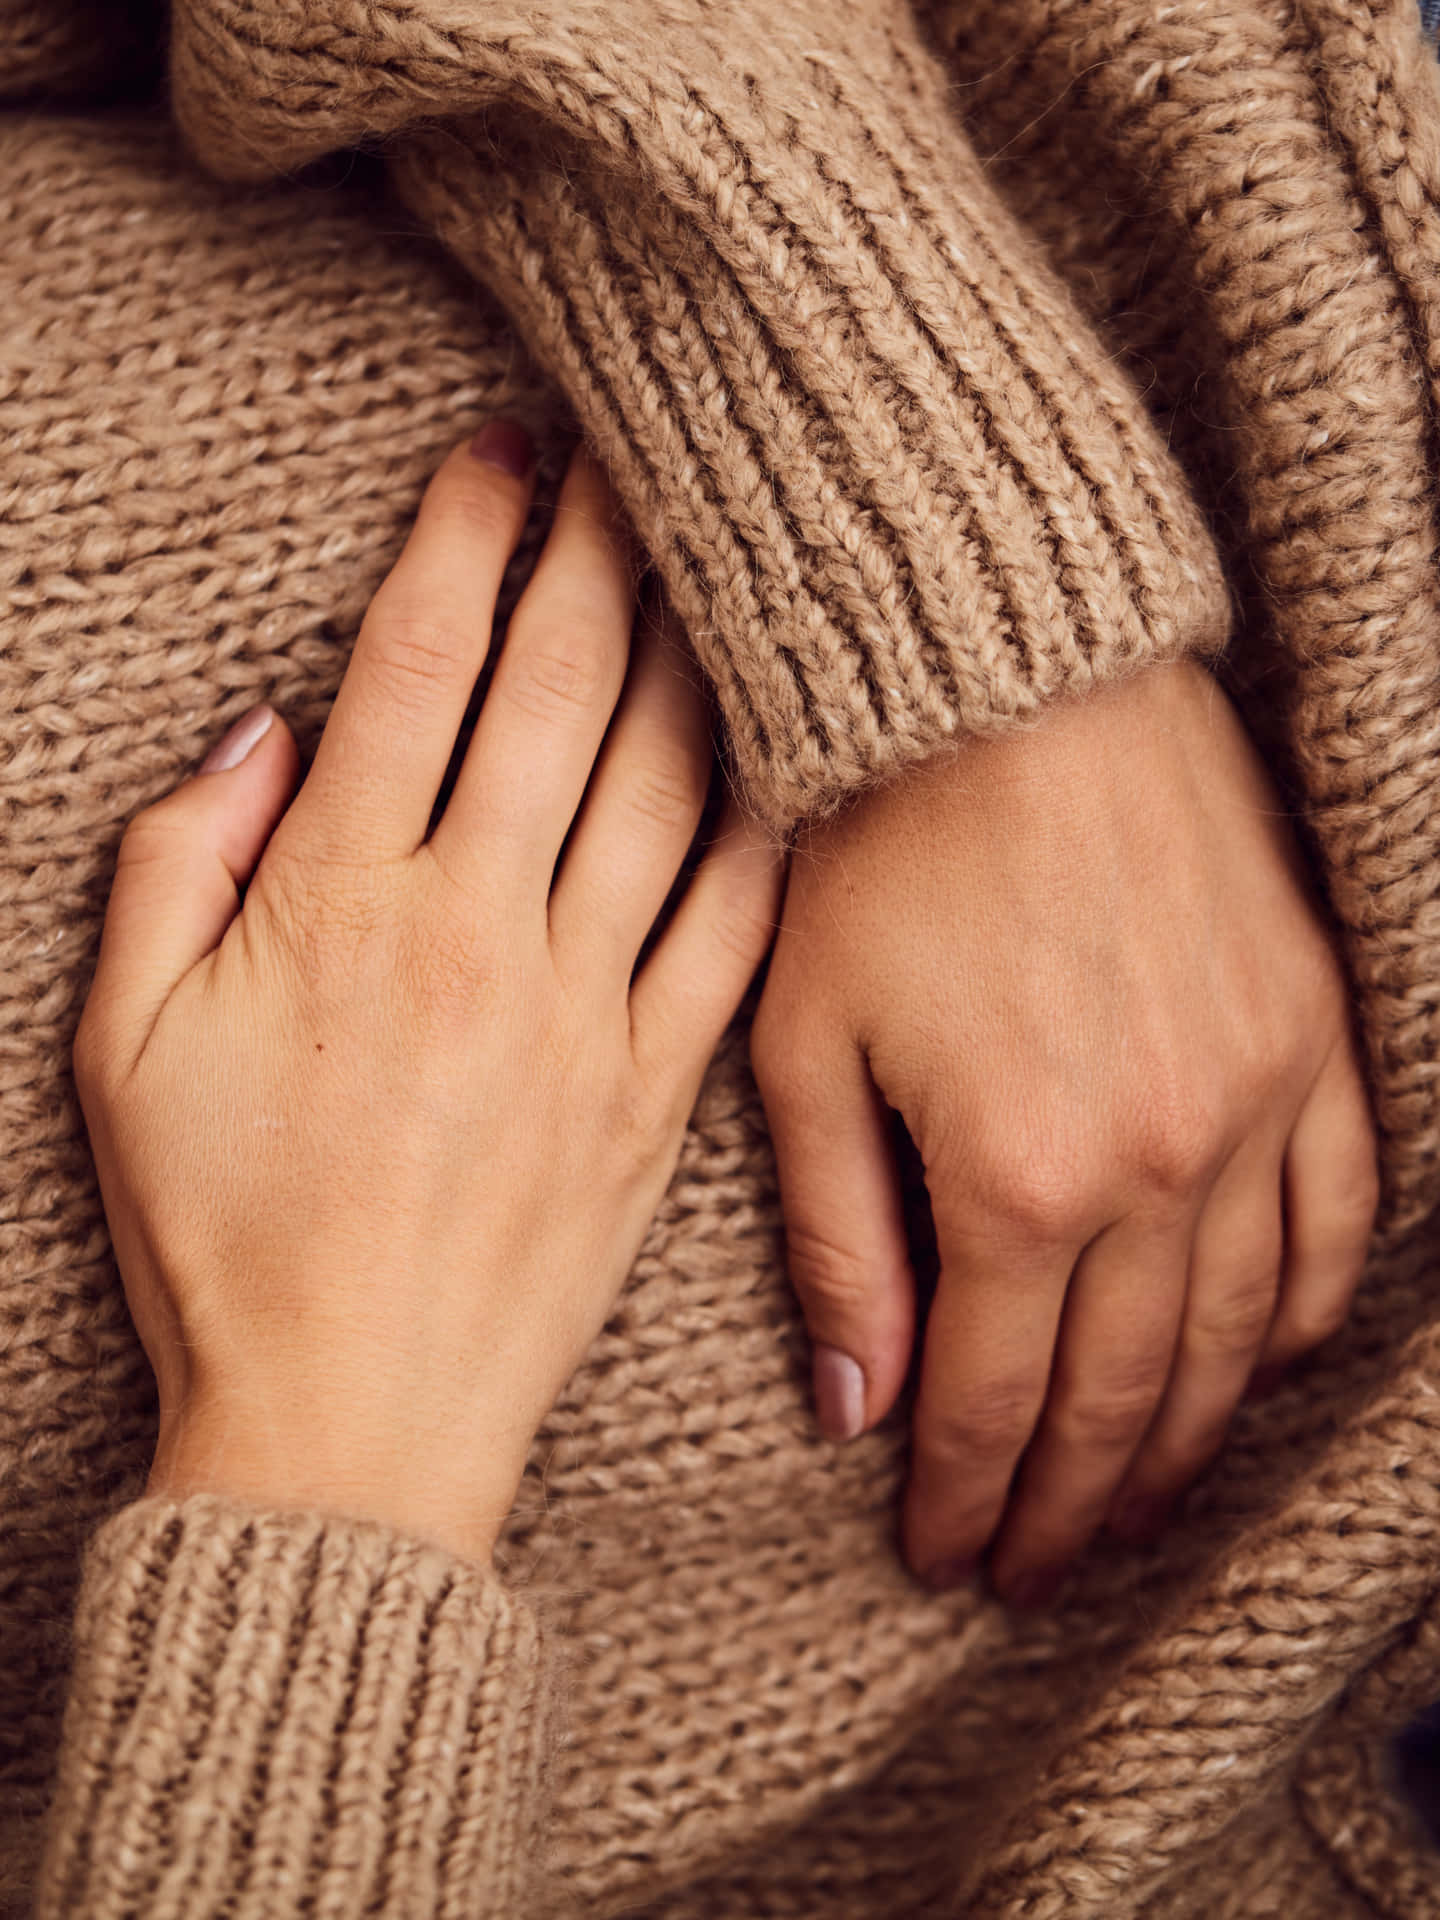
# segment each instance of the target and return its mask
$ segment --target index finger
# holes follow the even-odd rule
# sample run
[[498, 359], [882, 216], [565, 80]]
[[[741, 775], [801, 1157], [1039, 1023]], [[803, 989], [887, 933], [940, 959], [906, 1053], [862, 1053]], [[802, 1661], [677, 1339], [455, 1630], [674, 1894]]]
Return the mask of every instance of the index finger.
[[499, 586], [525, 524], [531, 497], [532, 463], [527, 436], [510, 422], [495, 421], [448, 457], [429, 484], [404, 551], [371, 602], [306, 780], [285, 824], [285, 831], [367, 859], [410, 853], [423, 841], [471, 693], [489, 649]]

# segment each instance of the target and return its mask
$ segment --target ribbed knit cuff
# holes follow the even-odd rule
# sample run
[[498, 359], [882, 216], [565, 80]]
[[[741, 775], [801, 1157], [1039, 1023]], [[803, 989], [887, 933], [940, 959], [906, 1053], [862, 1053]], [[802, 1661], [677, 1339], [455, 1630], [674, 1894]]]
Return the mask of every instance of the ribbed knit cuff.
[[993, 731], [1150, 661], [1223, 645], [1229, 609], [1208, 535], [1138, 398], [988, 184], [906, 8], [881, 0], [550, 0], [477, 8], [430, 0], [355, 8], [336, 0], [295, 9], [264, 0], [181, 0], [176, 13], [172, 95], [191, 144], [220, 173], [250, 179], [365, 135], [384, 134], [402, 192], [453, 251], [506, 302], [523, 342], [556, 376], [601, 452], [719, 693], [736, 768], [758, 812], [784, 826], [973, 732]]
[[522, 1913], [546, 1732], [537, 1629], [531, 1614], [486, 1571], [369, 1522], [252, 1509], [207, 1495], [177, 1501], [145, 1499], [107, 1522], [90, 1545], [75, 1625], [76, 1654], [35, 1920], [201, 1920], [221, 1911], [237, 1920], [284, 1920], [284, 1916], [516, 1916]]

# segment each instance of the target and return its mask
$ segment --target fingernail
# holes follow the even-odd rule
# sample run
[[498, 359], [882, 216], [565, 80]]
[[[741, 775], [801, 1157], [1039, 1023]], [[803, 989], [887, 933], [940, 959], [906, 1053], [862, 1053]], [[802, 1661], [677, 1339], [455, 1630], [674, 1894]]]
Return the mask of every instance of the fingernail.
[[231, 769], [241, 763], [269, 729], [275, 717], [273, 710], [263, 704], [251, 710], [232, 726], [201, 763], [198, 771], [204, 773]]
[[1170, 1502], [1161, 1496], [1137, 1496], [1122, 1502], [1108, 1523], [1108, 1530], [1119, 1539], [1133, 1543], [1147, 1540], [1160, 1532], [1170, 1509]]
[[1010, 1583], [1002, 1595], [1009, 1605], [1024, 1610], [1040, 1608], [1051, 1600], [1059, 1585], [1065, 1569], [1052, 1567], [1032, 1570]]
[[940, 1561], [928, 1568], [922, 1576], [924, 1584], [933, 1591], [940, 1592], [952, 1590], [972, 1578], [978, 1566], [978, 1557], [971, 1556]]
[[832, 1346], [818, 1343], [813, 1350], [812, 1381], [817, 1418], [824, 1437], [836, 1441], [848, 1441], [858, 1436], [864, 1427], [865, 1382], [862, 1370], [853, 1358]]
[[517, 479], [523, 479], [528, 475], [533, 461], [533, 447], [529, 434], [516, 423], [504, 420], [492, 420], [475, 434], [469, 444], [469, 452], [478, 461], [491, 465]]

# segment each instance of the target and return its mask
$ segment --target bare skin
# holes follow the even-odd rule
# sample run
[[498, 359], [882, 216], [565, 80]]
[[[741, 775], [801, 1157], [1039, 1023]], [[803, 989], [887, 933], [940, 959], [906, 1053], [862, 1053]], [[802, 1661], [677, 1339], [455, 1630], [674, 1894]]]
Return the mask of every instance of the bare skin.
[[[240, 764], [192, 779], [130, 824], [74, 1058], [130, 1309], [158, 1378], [162, 1421], [150, 1487], [370, 1513], [483, 1558], [511, 1501], [531, 1437], [610, 1308], [668, 1178], [704, 1064], [774, 932], [782, 885], [776, 852], [732, 815], [676, 918], [632, 982], [633, 965], [698, 823], [710, 762], [703, 703], [677, 658], [654, 633], [630, 642], [633, 609], [614, 507], [595, 469], [578, 462], [544, 561], [518, 612], [454, 797], [428, 840], [428, 819], [489, 634], [495, 591], [529, 505], [529, 480], [458, 450], [435, 480], [405, 555], [374, 601], [310, 774], [278, 716]], [[1209, 676], [1190, 666], [1153, 669], [1006, 740], [975, 744], [859, 804], [801, 841], [755, 1034], [754, 1057], [776, 1140], [796, 1283], [817, 1348], [822, 1423], [836, 1438], [874, 1424], [894, 1401], [915, 1337], [914, 1305], [883, 1112], [898, 1107], [925, 1155], [945, 1267], [926, 1339], [904, 1539], [911, 1566], [940, 1585], [968, 1576], [986, 1547], [1001, 1591], [1037, 1601], [1103, 1520], [1143, 1533], [1212, 1453], [1255, 1362], [1282, 1363], [1339, 1325], [1356, 1281], [1375, 1200], [1374, 1150], [1336, 962], [1254, 751]]]
[[[75, 1044], [77, 1076], [127, 1298], [159, 1383], [160, 1425], [151, 1492], [203, 1491], [374, 1516], [483, 1561], [512, 1502], [532, 1436], [611, 1308], [669, 1178], [705, 1065], [773, 935], [782, 871], [776, 851], [735, 817], [724, 823], [674, 918], [632, 983], [632, 968], [699, 823], [712, 759], [703, 701], [675, 651], [643, 630], [632, 653], [629, 569], [604, 481], [583, 458], [571, 470], [552, 538], [516, 616], [456, 789], [431, 839], [425, 829], [489, 636], [496, 589], [529, 507], [529, 483], [460, 449], [433, 481], [407, 549], [370, 609], [311, 771], [297, 796], [298, 751], [279, 717], [238, 767], [202, 773], [136, 818], [125, 835], [94, 984]], [[550, 874], [577, 813], [575, 833], [553, 886]]]
[[1152, 1534], [1181, 1490], [1212, 1457], [1254, 1368], [1284, 1364], [1340, 1327], [1359, 1277], [1376, 1204], [1376, 1155], [1339, 966], [1269, 780], [1227, 697], [1199, 666], [1152, 667], [1117, 687], [1054, 708], [1033, 731], [978, 743], [876, 795], [800, 844], [752, 1048], [778, 1155], [793, 1277], [814, 1339], [821, 1424], [837, 1438], [865, 1430], [891, 1408], [911, 1356], [916, 1314], [884, 1108], [898, 1109], [923, 1155], [943, 1260], [926, 1333], [903, 1536], [911, 1567], [941, 1587], [968, 1577], [987, 1548], [995, 1585], [1012, 1601], [1041, 1603], [1104, 1520], [1131, 1538]]

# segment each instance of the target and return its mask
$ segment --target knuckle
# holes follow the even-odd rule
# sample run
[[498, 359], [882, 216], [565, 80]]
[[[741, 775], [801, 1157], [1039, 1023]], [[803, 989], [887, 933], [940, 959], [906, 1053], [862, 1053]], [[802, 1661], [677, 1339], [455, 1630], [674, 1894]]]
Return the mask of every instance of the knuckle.
[[368, 950], [386, 923], [380, 897], [359, 870], [326, 863], [313, 849], [272, 842], [261, 870], [246, 896], [246, 912], [263, 916], [265, 931], [302, 984], [312, 991], [328, 978], [342, 982], [354, 956]]
[[448, 692], [455, 682], [458, 667], [470, 651], [460, 620], [447, 616], [441, 607], [421, 609], [385, 607], [380, 615], [382, 644], [375, 655], [375, 670], [385, 696], [403, 711], [429, 706], [438, 693]]
[[703, 804], [704, 788], [694, 763], [678, 753], [667, 757], [655, 755], [628, 771], [626, 799], [630, 812], [642, 825], [668, 830], [687, 824]]
[[[1349, 1154], [1337, 1155], [1327, 1174], [1326, 1209], [1331, 1225], [1320, 1237], [1323, 1250], [1343, 1253], [1353, 1249], [1358, 1254], [1373, 1225], [1381, 1197], [1381, 1178], [1373, 1136], [1368, 1136], [1359, 1150]], [[1306, 1250], [1313, 1244], [1309, 1238], [1304, 1238]]]
[[117, 866], [132, 868], [167, 856], [172, 846], [185, 829], [185, 820], [180, 804], [182, 788], [153, 802], [132, 817], [122, 833], [117, 856]]
[[1361, 1235], [1367, 1239], [1373, 1228], [1383, 1196], [1383, 1184], [1373, 1136], [1367, 1139], [1365, 1152], [1357, 1157], [1356, 1163], [1352, 1170], [1353, 1188], [1349, 1190], [1347, 1198], [1348, 1209]]
[[1220, 1100], [1197, 1091], [1184, 1094], [1175, 1092], [1153, 1099], [1143, 1117], [1136, 1145], [1136, 1166], [1142, 1180], [1150, 1189], [1169, 1195], [1188, 1194], [1209, 1181], [1223, 1161], [1226, 1147], [1225, 1117]]
[[1008, 1461], [1017, 1457], [1032, 1433], [1044, 1393], [1044, 1384], [1019, 1375], [978, 1384], [967, 1391], [963, 1405], [948, 1405], [926, 1411], [919, 1442], [932, 1460], [946, 1469], [959, 1469], [979, 1459], [987, 1462]]
[[570, 722], [596, 708], [604, 687], [603, 656], [598, 637], [587, 637], [583, 628], [578, 628], [567, 644], [555, 638], [523, 649], [514, 660], [512, 672], [504, 678], [509, 699], [528, 717], [550, 724]]
[[716, 913], [710, 921], [710, 938], [722, 952], [731, 956], [739, 963], [753, 970], [763, 958], [774, 935], [773, 920], [752, 908], [732, 901], [727, 910]]
[[876, 1291], [877, 1274], [873, 1263], [856, 1249], [843, 1244], [813, 1228], [790, 1223], [786, 1236], [787, 1261], [792, 1283], [803, 1296], [822, 1301], [827, 1307], [845, 1309], [867, 1303]]
[[1057, 1413], [1057, 1423], [1071, 1444], [1107, 1451], [1132, 1445], [1148, 1425], [1158, 1403], [1164, 1386], [1164, 1373], [1156, 1372], [1140, 1377], [1097, 1383]]
[[1187, 1345], [1203, 1354], [1225, 1356], [1249, 1354], [1261, 1345], [1270, 1327], [1274, 1308], [1276, 1276], [1269, 1272], [1262, 1278], [1241, 1286], [1232, 1286], [1196, 1301], [1187, 1330]]
[[481, 1005], [488, 1002], [495, 983], [489, 947], [473, 924], [460, 913], [442, 910], [426, 915], [422, 937], [409, 942], [400, 964], [411, 998], [427, 1025], [446, 1028], [471, 1021]]
[[431, 506], [439, 532], [453, 532], [469, 545], [481, 545], [509, 550], [515, 532], [517, 516], [514, 484], [498, 480], [498, 469], [468, 461], [457, 469], [451, 468], [451, 482]]
[[[1274, 1099], [1277, 1089], [1293, 1069], [1298, 1053], [1297, 1046], [1283, 1046], [1269, 1037], [1251, 1035], [1238, 1039], [1230, 1058], [1228, 1072], [1228, 1109], [1233, 1116], [1247, 1116], [1259, 1113]], [[1223, 1118], [1217, 1112], [1211, 1117], [1218, 1133], [1223, 1130]]]
[[1285, 1316], [1283, 1327], [1277, 1331], [1277, 1347], [1282, 1347], [1291, 1358], [1319, 1346], [1340, 1332], [1349, 1318], [1350, 1300], [1346, 1298], [1311, 1307], [1300, 1304]]
[[1022, 1238], [1042, 1242], [1066, 1242], [1080, 1234], [1093, 1208], [1089, 1185], [1076, 1168], [1058, 1161], [1031, 1159], [1008, 1163], [986, 1182], [981, 1196], [991, 1213]]

